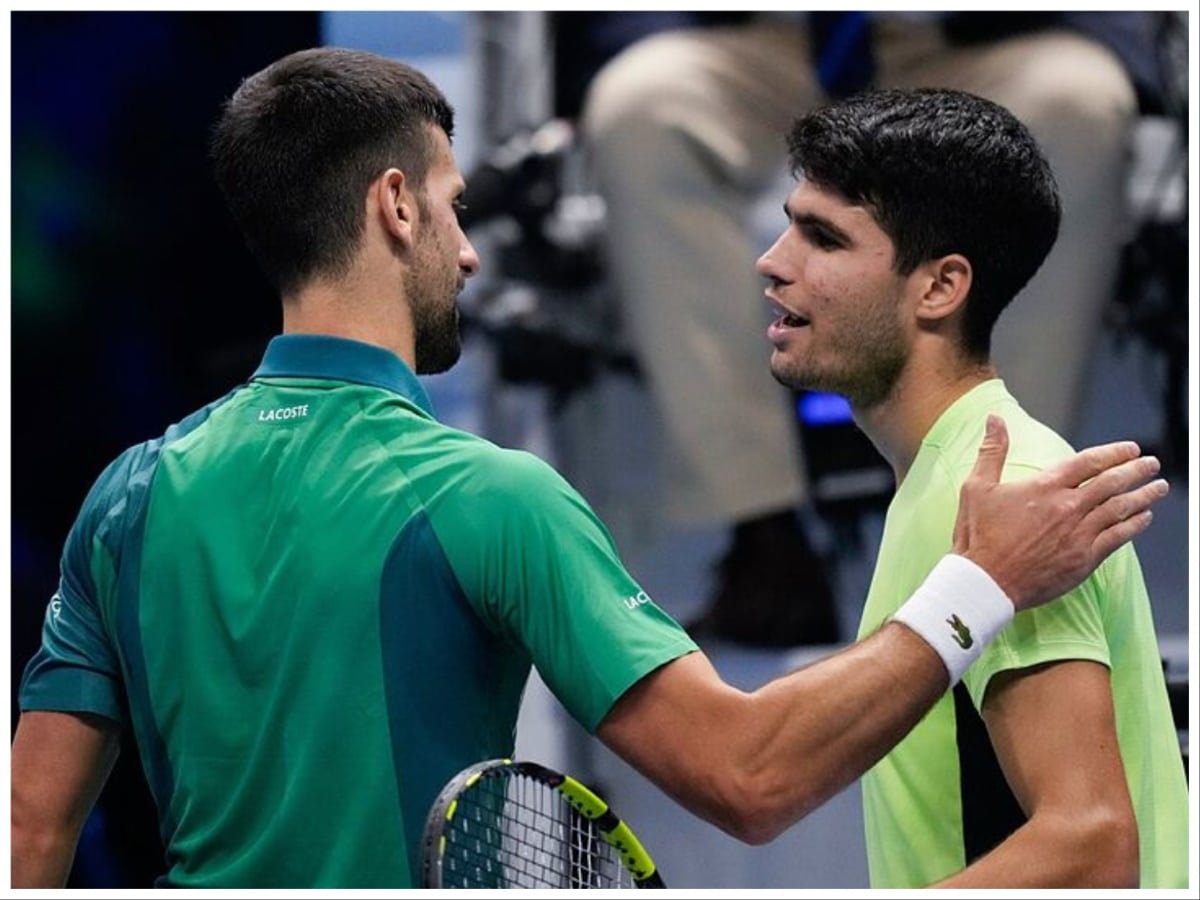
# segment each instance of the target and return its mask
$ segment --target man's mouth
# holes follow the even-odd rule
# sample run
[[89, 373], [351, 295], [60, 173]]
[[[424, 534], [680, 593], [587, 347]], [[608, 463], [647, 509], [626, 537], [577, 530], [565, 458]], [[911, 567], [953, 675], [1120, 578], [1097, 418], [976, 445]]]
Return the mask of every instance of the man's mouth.
[[790, 328], [798, 328], [807, 326], [811, 323], [806, 316], [791, 310], [775, 302], [776, 311], [779, 315], [776, 321], [779, 326]]

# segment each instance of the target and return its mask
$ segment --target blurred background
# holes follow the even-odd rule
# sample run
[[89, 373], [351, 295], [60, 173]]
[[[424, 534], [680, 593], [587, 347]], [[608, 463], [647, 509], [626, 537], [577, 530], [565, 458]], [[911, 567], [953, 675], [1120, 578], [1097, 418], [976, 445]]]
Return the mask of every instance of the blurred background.
[[[727, 537], [724, 527], [664, 523], [657, 514], [656, 472], [628, 436], [657, 415], [644, 397], [642, 364], [622, 335], [603, 238], [607, 213], [575, 128], [590, 78], [612, 54], [647, 34], [691, 23], [688, 13], [641, 14], [618, 24], [591, 13], [124, 13], [15, 13], [11, 14], [11, 260], [12, 418], [11, 617], [12, 725], [21, 670], [37, 645], [46, 602], [55, 589], [60, 549], [88, 488], [109, 460], [247, 378], [279, 324], [278, 302], [252, 264], [213, 184], [206, 157], [207, 129], [241, 79], [290, 51], [321, 44], [358, 47], [405, 59], [430, 75], [457, 108], [456, 156], [469, 182], [467, 221], [485, 268], [464, 297], [465, 356], [453, 371], [426, 380], [441, 418], [505, 444], [530, 449], [559, 466], [610, 523], [630, 569], [663, 607], [686, 623], [702, 614]], [[1140, 104], [1124, 188], [1128, 211], [1120, 268], [1092, 347], [1072, 442], [1078, 445], [1132, 437], [1164, 458], [1173, 487], [1149, 532], [1138, 541], [1186, 750], [1191, 605], [1189, 601], [1190, 417], [1194, 373], [1190, 371], [1187, 203], [1187, 17], [1164, 14], [1157, 59], [1168, 82], [1165, 102]], [[673, 887], [862, 887], [867, 880], [857, 789], [852, 788], [768, 848], [745, 848], [683, 813], [569, 722], [535, 677], [523, 711], [519, 750], [598, 783], [643, 836]], [[835, 397], [796, 396], [793, 415], [803, 451], [794, 460], [811, 489], [799, 513], [832, 583], [842, 638], [852, 636], [869, 577], [891, 478]], [[148, 887], [163, 867], [153, 812], [133, 749], [124, 754], [86, 831], [71, 882], [76, 887]], [[748, 688], [837, 648], [819, 641], [779, 649], [716, 635], [702, 641], [727, 680]], [[787, 180], [782, 169], [746, 221], [759, 253], [771, 241]]]

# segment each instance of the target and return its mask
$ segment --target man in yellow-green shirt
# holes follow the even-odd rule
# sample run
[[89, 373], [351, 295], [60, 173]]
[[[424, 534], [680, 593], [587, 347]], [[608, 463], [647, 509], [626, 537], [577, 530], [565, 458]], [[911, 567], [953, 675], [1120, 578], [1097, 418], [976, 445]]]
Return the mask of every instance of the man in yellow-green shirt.
[[[935, 621], [916, 620], [900, 605], [952, 544], [960, 489], [970, 473], [971, 451], [993, 413], [1003, 417], [1011, 433], [1005, 480], [1033, 478], [1072, 452], [1064, 440], [1029, 417], [1008, 393], [989, 359], [991, 333], [998, 316], [1039, 267], [1055, 242], [1061, 211], [1051, 168], [1025, 127], [1003, 107], [959, 91], [927, 90], [866, 93], [802, 117], [788, 135], [792, 168], [799, 181], [785, 204], [789, 226], [758, 263], [781, 314], [769, 330], [772, 372], [786, 384], [846, 395], [858, 423], [893, 467], [897, 484], [860, 630], [861, 638], [895, 619], [940, 632], [949, 646], [971, 647], [978, 637], [952, 614]], [[1178, 887], [1187, 886], [1187, 790], [1143, 578], [1133, 549], [1125, 546], [1060, 603], [1018, 615], [914, 729], [863, 778], [867, 845], [873, 887], [898, 888], [940, 883], [952, 887]]]

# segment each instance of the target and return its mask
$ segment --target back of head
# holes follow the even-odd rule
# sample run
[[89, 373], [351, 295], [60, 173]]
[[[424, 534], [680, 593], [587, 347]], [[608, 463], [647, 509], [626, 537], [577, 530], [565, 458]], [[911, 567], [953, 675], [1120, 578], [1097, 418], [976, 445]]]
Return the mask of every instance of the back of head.
[[992, 329], [1000, 313], [1040, 267], [1055, 242], [1062, 213], [1056, 184], [1046, 159], [1026, 127], [1001, 106], [965, 92], [941, 89], [873, 91], [816, 110], [795, 122], [787, 140], [793, 172], [868, 208], [896, 246], [896, 270], [905, 275], [924, 261], [953, 253], [963, 254], [972, 264], [973, 276], [964, 319], [964, 350], [975, 359], [988, 357]]
[[421, 73], [404, 64], [369, 53], [335, 48], [316, 48], [290, 54], [245, 80], [227, 103], [212, 135], [211, 153], [219, 185], [253, 255], [277, 289], [286, 297], [316, 275], [337, 277], [347, 271], [364, 230], [364, 197], [371, 182], [389, 166], [402, 170], [414, 188], [421, 186], [433, 154], [429, 128], [434, 126], [453, 136], [453, 111], [441, 92]]

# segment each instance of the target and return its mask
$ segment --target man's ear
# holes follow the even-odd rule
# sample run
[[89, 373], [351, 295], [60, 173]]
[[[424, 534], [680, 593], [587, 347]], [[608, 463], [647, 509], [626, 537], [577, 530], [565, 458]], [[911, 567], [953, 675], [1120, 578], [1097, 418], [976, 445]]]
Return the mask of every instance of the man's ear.
[[377, 215], [384, 229], [406, 249], [410, 249], [413, 245], [415, 221], [417, 213], [417, 206], [406, 177], [400, 169], [388, 168], [372, 184], [368, 199], [369, 213]]
[[973, 275], [969, 260], [960, 254], [952, 254], [925, 262], [919, 269], [923, 276], [922, 285], [923, 291], [916, 308], [918, 318], [927, 322], [944, 319], [962, 309], [970, 289]]

